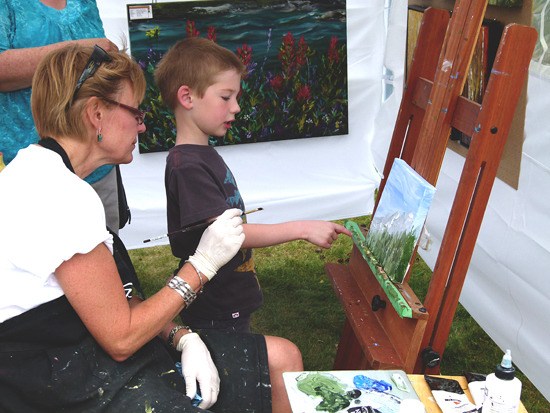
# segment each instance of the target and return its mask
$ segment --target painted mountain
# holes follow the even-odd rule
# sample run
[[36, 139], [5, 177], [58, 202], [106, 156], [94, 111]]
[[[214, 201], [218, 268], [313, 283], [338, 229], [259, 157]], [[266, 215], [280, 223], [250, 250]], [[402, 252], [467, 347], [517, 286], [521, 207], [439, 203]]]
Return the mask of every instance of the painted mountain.
[[385, 187], [366, 237], [366, 244], [378, 262], [392, 281], [402, 283], [406, 274], [423, 227], [435, 192], [435, 187], [430, 184], [415, 171], [403, 160], [396, 158], [393, 164]]

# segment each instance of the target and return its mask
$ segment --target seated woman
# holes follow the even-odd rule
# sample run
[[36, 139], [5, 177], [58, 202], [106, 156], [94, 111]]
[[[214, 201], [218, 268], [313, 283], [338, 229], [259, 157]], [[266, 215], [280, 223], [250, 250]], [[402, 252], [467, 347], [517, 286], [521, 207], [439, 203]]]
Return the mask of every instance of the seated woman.
[[[215, 412], [251, 412], [290, 411], [281, 372], [302, 370], [301, 354], [295, 345], [285, 339], [251, 334], [197, 334], [171, 322], [179, 312], [190, 305], [203, 286], [239, 249], [244, 239], [240, 210], [227, 210], [205, 232], [190, 263], [184, 265], [165, 287], [146, 300], [131, 294], [139, 284], [122, 242], [107, 231], [103, 207], [96, 193], [82, 178], [101, 165], [131, 162], [137, 134], [145, 131], [144, 114], [137, 107], [143, 98], [146, 86], [141, 68], [123, 52], [106, 53], [103, 49], [72, 45], [50, 53], [40, 64], [33, 79], [31, 104], [35, 122], [41, 141], [22, 150], [0, 174], [0, 374], [0, 412], [198, 412], [210, 408]], [[175, 351], [181, 351], [182, 377], [175, 366]], [[201, 403], [192, 401], [197, 392], [197, 381], [202, 398]]]

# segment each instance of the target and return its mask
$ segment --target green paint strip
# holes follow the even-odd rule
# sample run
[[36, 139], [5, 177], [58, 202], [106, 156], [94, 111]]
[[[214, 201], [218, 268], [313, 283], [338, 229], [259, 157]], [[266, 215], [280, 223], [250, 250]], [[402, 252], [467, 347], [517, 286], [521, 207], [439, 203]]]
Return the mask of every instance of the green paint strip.
[[402, 318], [412, 318], [412, 310], [411, 308], [398, 289], [385, 272], [372, 253], [368, 248], [365, 241], [365, 238], [359, 226], [354, 221], [346, 221], [344, 224], [347, 229], [351, 231], [353, 240], [358, 249], [369, 266], [371, 270], [385, 292], [397, 313]]

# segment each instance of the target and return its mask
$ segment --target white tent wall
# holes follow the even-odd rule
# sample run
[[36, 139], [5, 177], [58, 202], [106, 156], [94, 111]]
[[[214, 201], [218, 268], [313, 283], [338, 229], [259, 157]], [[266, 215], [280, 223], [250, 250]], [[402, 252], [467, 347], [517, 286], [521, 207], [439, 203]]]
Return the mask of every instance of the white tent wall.
[[[379, 181], [376, 169], [382, 170], [401, 97], [406, 30], [406, 0], [392, 0], [390, 13], [385, 13], [385, 0], [347, 0], [349, 101], [349, 135], [344, 136], [241, 145], [217, 148], [235, 175], [248, 208], [263, 207], [265, 211], [249, 216], [250, 222], [272, 223], [296, 219], [337, 219], [364, 215], [372, 211], [373, 192]], [[532, 74], [529, 79], [525, 137], [518, 191], [496, 180], [460, 301], [475, 319], [502, 349], [510, 348], [515, 362], [545, 396], [550, 399], [550, 382], [546, 377], [550, 367], [550, 315], [550, 284], [547, 280], [550, 266], [550, 211], [549, 140], [550, 120], [546, 98], [550, 92], [550, 81]], [[130, 249], [156, 244], [142, 244], [143, 240], [166, 232], [163, 178], [166, 153], [140, 154], [136, 150], [132, 164], [121, 166], [132, 214], [132, 223], [121, 230], [121, 236]], [[464, 159], [452, 151], [447, 151], [437, 186], [437, 193], [426, 224], [434, 242], [430, 251], [421, 251], [422, 256], [433, 269]], [[107, 36], [120, 45], [128, 36], [125, 1], [97, 0]]]

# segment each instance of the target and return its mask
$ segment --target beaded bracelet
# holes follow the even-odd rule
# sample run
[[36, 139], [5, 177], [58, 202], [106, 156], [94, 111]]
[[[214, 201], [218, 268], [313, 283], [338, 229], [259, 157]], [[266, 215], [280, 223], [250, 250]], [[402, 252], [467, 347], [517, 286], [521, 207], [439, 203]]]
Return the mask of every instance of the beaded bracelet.
[[175, 276], [169, 281], [168, 286], [177, 292], [183, 299], [187, 307], [196, 299], [197, 295], [186, 281], [185, 281], [178, 276]]
[[177, 325], [170, 330], [167, 341], [169, 345], [173, 348], [176, 348], [176, 346], [173, 341], [176, 333], [180, 330], [182, 329], [186, 329], [190, 332], [192, 332], [192, 330], [188, 327], [190, 326]]

